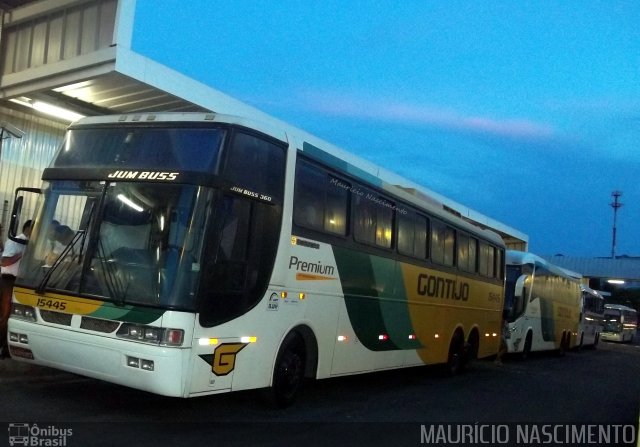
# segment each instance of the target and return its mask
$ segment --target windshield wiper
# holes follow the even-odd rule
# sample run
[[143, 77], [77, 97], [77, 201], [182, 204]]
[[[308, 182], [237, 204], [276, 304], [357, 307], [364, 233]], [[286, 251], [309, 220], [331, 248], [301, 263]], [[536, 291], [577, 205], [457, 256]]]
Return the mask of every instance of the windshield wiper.
[[118, 277], [117, 272], [117, 268], [111, 260], [107, 259], [102, 241], [99, 241], [98, 250], [98, 257], [102, 266], [103, 279], [108, 291], [116, 304], [120, 306], [124, 306], [128, 288], [124, 289], [122, 282]]
[[[64, 248], [60, 255], [56, 259], [52, 265], [45, 274], [43, 278], [40, 283], [36, 289], [37, 293], [43, 293], [54, 272], [62, 265], [64, 260], [68, 255], [69, 253], [73, 253], [73, 248], [81, 238], [84, 240], [83, 236], [86, 234], [86, 230], [78, 230], [75, 234], [72, 239]], [[81, 254], [78, 256], [81, 257]]]
[[[96, 207], [95, 199], [89, 198], [90, 202], [88, 210], [82, 217], [79, 230], [77, 230], [73, 237], [65, 247], [45, 274], [37, 289], [36, 288], [37, 293], [43, 293], [52, 276], [59, 267], [70, 252], [72, 253], [75, 245], [81, 240], [80, 249], [77, 258], [77, 264], [81, 265], [83, 261], [84, 248], [89, 226], [92, 220]], [[73, 261], [69, 263], [68, 271]]]

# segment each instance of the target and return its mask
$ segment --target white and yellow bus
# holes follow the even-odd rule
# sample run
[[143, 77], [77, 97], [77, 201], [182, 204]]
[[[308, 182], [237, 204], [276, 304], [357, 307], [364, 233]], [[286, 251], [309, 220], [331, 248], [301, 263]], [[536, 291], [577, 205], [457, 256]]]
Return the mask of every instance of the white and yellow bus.
[[[71, 126], [52, 164], [43, 173], [44, 183], [31, 240], [22, 261], [9, 325], [10, 351], [14, 358], [164, 395], [186, 397], [266, 387], [280, 406], [292, 403], [305, 377], [321, 378], [427, 364], [444, 364], [454, 373], [471, 357], [488, 357], [497, 353], [503, 304], [504, 244], [497, 235], [473, 226], [378, 175], [379, 169], [306, 134], [273, 128], [236, 117], [201, 113], [132, 115], [86, 118]], [[21, 198], [16, 199], [14, 231], [27, 216], [21, 216]], [[73, 237], [63, 241], [60, 236], [62, 227], [71, 227]]]
[[517, 353], [524, 357], [533, 351], [558, 350], [562, 353], [571, 348], [576, 347], [579, 342], [578, 335], [581, 319], [581, 303], [582, 295], [579, 281], [560, 268], [531, 253], [508, 250], [506, 256], [505, 315], [509, 325], [507, 344], [509, 353]]
[[633, 308], [618, 304], [606, 304], [604, 311], [604, 329], [601, 336], [602, 340], [625, 342], [632, 342], [636, 334], [638, 323], [637, 311]]
[[582, 310], [580, 316], [580, 323], [578, 335], [578, 347], [586, 346], [593, 347], [597, 346], [603, 331], [604, 319], [604, 308], [605, 310], [604, 298], [599, 292], [581, 284], [582, 298]]

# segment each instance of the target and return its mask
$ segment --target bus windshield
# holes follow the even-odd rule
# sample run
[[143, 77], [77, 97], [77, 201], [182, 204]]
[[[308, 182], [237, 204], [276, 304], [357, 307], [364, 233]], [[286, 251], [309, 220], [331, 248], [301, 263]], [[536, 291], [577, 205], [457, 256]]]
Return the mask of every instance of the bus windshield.
[[226, 134], [225, 130], [220, 128], [166, 127], [152, 127], [145, 126], [125, 127], [85, 128], [72, 128], [68, 132], [51, 168], [89, 167], [132, 169], [138, 168], [150, 169], [213, 172], [219, 155], [221, 146]]
[[506, 317], [509, 322], [512, 322], [524, 312], [524, 300], [522, 296], [516, 296], [515, 293], [516, 283], [518, 279], [522, 274], [523, 271], [522, 266], [516, 265], [508, 265], [506, 269], [505, 288], [505, 296], [504, 309], [506, 313]]
[[121, 304], [137, 304], [193, 310], [199, 270], [207, 201], [211, 200], [212, 194], [209, 189], [191, 185], [125, 182], [119, 183], [99, 181], [53, 181], [45, 183], [43, 200], [30, 245], [22, 261], [20, 282], [43, 291], [50, 290], [106, 299]]
[[[70, 129], [51, 166], [43, 172], [43, 193], [28, 247], [25, 251], [17, 284], [42, 294], [48, 292], [110, 301], [120, 305], [137, 305], [200, 312], [200, 302], [206, 307], [205, 318], [215, 321], [239, 315], [257, 303], [266, 288], [273, 264], [281, 220], [285, 172], [285, 143], [222, 124], [181, 122], [138, 123], [121, 125], [77, 125]], [[203, 250], [214, 255], [202, 259]]]
[[604, 331], [609, 332], [618, 332], [622, 330], [621, 318], [621, 314], [618, 312], [607, 310], [604, 315]]

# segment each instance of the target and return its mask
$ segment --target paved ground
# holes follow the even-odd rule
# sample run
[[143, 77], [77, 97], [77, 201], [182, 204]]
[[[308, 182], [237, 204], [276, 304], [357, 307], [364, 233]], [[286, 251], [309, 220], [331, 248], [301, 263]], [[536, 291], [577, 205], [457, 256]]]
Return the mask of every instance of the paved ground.
[[[615, 424], [637, 426], [640, 398], [640, 345], [603, 343], [598, 349], [572, 352], [561, 358], [552, 353], [534, 355], [525, 361], [508, 358], [501, 368], [490, 361], [480, 361], [468, 372], [453, 378], [442, 378], [436, 368], [417, 368], [311, 382], [297, 404], [285, 410], [273, 410], [258, 399], [255, 391], [183, 400], [158, 396], [78, 376], [7, 360], [0, 362], [0, 420], [7, 424], [26, 423], [73, 430], [73, 436], [66, 439], [67, 446], [132, 444], [136, 446], [149, 445], [314, 445], [420, 445], [422, 429], [451, 423], [454, 428], [509, 425], [510, 430], [529, 424], [592, 424], [608, 426]], [[0, 432], [0, 445], [6, 440]]]

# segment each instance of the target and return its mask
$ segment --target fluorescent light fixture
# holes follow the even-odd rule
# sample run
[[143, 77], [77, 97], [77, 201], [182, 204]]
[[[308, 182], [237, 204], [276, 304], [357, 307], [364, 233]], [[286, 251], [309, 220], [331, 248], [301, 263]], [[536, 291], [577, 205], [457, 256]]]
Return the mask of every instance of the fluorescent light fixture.
[[51, 116], [62, 119], [69, 122], [73, 122], [86, 116], [64, 108], [47, 103], [42, 101], [36, 100], [35, 101], [25, 97], [16, 98], [10, 99], [11, 102], [30, 108]]
[[144, 210], [141, 206], [137, 204], [122, 194], [118, 194], [117, 198], [124, 203], [133, 209], [139, 212], [143, 212]]
[[21, 105], [25, 107], [33, 108], [31, 102], [29, 102], [28, 103], [27, 98], [21, 97], [22, 99], [15, 98], [8, 100], [11, 102]]
[[86, 117], [85, 116], [69, 110], [53, 105], [44, 102], [38, 101], [33, 102], [33, 108], [46, 114], [64, 119], [70, 122], [75, 121], [79, 119]]
[[611, 284], [625, 284], [625, 282], [624, 280], [616, 279], [610, 279], [606, 281]]

